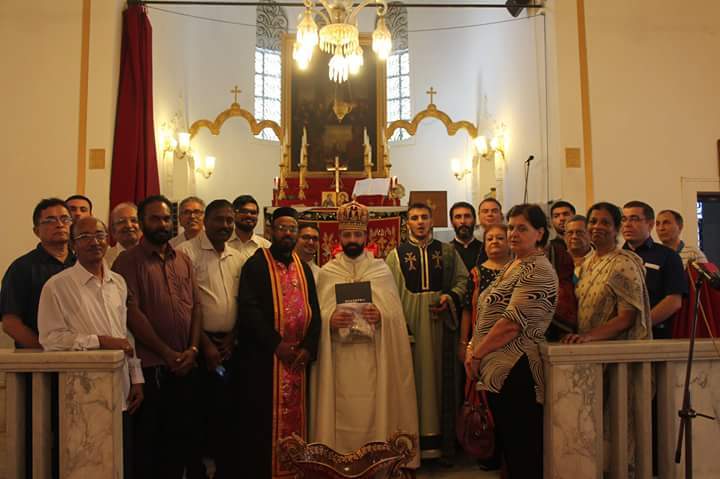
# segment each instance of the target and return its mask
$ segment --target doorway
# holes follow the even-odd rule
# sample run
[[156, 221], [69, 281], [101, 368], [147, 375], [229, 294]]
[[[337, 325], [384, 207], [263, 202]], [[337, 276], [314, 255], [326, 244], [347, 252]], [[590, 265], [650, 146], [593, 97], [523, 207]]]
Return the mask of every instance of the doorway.
[[710, 261], [716, 264], [720, 264], [720, 192], [698, 192], [697, 197], [697, 213], [698, 235], [698, 243], [700, 248], [705, 254]]

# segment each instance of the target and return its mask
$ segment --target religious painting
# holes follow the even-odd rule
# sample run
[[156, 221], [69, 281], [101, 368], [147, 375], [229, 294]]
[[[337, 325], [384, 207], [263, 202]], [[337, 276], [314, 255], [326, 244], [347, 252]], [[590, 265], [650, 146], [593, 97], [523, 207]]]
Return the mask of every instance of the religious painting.
[[327, 169], [334, 164], [335, 157], [339, 158], [340, 165], [348, 168], [344, 176], [364, 177], [364, 146], [366, 135], [371, 147], [374, 176], [381, 176], [383, 172], [382, 138], [381, 133], [385, 126], [386, 110], [386, 93], [385, 64], [377, 59], [371, 47], [370, 35], [361, 35], [360, 43], [364, 51], [364, 63], [357, 74], [351, 75], [344, 83], [337, 83], [329, 79], [328, 62], [332, 56], [315, 48], [310, 65], [302, 71], [292, 58], [293, 36], [285, 35], [283, 47], [283, 89], [282, 93], [284, 130], [289, 132], [290, 160], [290, 176], [296, 176], [299, 170], [300, 153], [305, 130], [308, 147], [308, 177], [329, 176]]
[[418, 203], [423, 203], [430, 207], [432, 211], [433, 223], [433, 227], [448, 227], [448, 221], [447, 196], [447, 191], [410, 191], [409, 204]]
[[328, 192], [326, 191], [321, 193], [321, 207], [334, 207], [338, 206], [337, 198], [335, 192]]

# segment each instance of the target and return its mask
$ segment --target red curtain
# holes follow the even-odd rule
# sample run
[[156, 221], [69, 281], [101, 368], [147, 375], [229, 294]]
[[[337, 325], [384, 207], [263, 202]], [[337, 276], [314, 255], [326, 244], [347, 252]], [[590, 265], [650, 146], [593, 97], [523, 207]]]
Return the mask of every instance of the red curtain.
[[[700, 302], [701, 306], [699, 312], [696, 334], [698, 338], [718, 337], [720, 334], [720, 291], [713, 289], [703, 281], [701, 289]], [[689, 294], [683, 298], [682, 306], [675, 319], [673, 327], [673, 338], [688, 338], [690, 335], [692, 322], [694, 317], [695, 294], [696, 294], [695, 284], [698, 274], [689, 264], [686, 273], [689, 286]], [[718, 268], [713, 263], [706, 263], [704, 264], [710, 271], [717, 272]]]
[[153, 114], [152, 67], [152, 29], [144, 7], [130, 4], [123, 14], [123, 24], [120, 72], [110, 190], [110, 209], [122, 201], [132, 201], [136, 203], [150, 195], [159, 194], [159, 178], [155, 144]]

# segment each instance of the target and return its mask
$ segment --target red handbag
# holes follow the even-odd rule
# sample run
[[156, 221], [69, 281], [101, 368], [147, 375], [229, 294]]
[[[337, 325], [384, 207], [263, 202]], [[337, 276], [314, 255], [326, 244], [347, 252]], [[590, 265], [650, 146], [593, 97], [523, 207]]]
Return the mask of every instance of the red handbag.
[[465, 390], [465, 400], [458, 414], [456, 422], [456, 432], [458, 441], [467, 454], [476, 459], [488, 459], [494, 456], [495, 448], [495, 435], [494, 420], [488, 404], [486, 390], [476, 391], [477, 380], [473, 379], [467, 382]]

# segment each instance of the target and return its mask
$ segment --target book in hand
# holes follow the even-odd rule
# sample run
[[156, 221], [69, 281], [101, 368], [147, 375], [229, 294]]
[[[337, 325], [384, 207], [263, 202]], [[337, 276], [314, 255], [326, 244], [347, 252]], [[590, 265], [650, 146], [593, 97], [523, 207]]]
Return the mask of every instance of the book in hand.
[[337, 337], [341, 342], [351, 343], [356, 342], [368, 342], [374, 340], [375, 328], [362, 317], [362, 309], [372, 302], [372, 294], [370, 282], [357, 282], [355, 283], [340, 283], [335, 285], [336, 301], [338, 310], [347, 310], [353, 314], [353, 322], [351, 326], [346, 328], [338, 328]]

